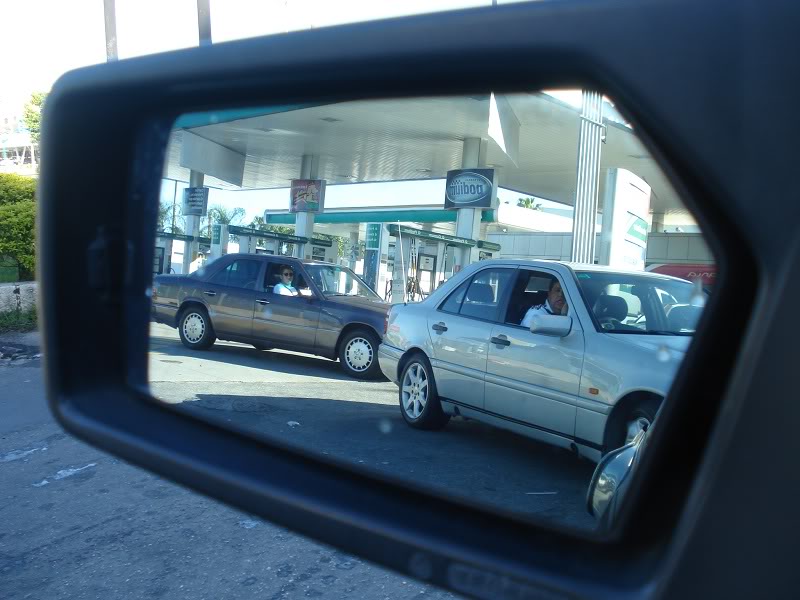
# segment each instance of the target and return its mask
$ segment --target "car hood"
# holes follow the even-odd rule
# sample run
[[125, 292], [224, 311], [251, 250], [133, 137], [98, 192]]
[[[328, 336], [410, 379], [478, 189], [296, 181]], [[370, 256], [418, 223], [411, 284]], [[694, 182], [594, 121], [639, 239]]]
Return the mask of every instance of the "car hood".
[[387, 313], [391, 305], [381, 300], [368, 298], [360, 296], [326, 296], [326, 299], [331, 302], [338, 304], [346, 305], [352, 307], [358, 307], [377, 312]]
[[631, 334], [609, 333], [608, 335], [646, 350], [655, 353], [664, 348], [680, 354], [684, 355], [692, 340], [692, 336], [648, 335]]

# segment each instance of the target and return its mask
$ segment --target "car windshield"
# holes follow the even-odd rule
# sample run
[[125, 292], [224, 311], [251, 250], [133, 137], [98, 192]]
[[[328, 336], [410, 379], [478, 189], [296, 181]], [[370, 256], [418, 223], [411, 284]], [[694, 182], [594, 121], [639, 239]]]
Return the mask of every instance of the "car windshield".
[[667, 277], [656, 277], [625, 273], [611, 273], [591, 271], [578, 271], [576, 275], [581, 292], [600, 329], [608, 333], [663, 335], [693, 335], [707, 298], [707, 292], [690, 282]]
[[381, 299], [371, 288], [352, 271], [346, 267], [330, 265], [308, 265], [306, 268], [310, 276], [325, 296], [357, 296], [375, 299]]

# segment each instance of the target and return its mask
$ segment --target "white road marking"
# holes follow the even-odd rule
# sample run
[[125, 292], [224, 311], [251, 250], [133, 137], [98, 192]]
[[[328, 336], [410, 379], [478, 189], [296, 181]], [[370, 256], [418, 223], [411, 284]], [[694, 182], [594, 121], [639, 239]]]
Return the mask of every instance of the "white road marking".
[[15, 450], [8, 453], [0, 457], [0, 462], [9, 462], [21, 459], [34, 453], [38, 451], [46, 451], [48, 447], [42, 447], [40, 448], [35, 448], [28, 450]]
[[[74, 475], [89, 468], [95, 467], [97, 463], [91, 463], [82, 467], [65, 469], [58, 471], [52, 478], [53, 482], [54, 481], [60, 480]], [[40, 482], [32, 484], [35, 487], [42, 487], [49, 484], [51, 480], [45, 479]]]

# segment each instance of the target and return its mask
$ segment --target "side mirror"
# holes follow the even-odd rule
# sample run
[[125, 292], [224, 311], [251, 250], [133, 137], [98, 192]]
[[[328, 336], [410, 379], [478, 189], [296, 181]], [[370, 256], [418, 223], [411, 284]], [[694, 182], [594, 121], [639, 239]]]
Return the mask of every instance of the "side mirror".
[[570, 333], [572, 326], [572, 317], [568, 316], [554, 315], [538, 315], [533, 317], [530, 329], [532, 333], [540, 334], [558, 337], [565, 337]]
[[618, 509], [622, 504], [630, 474], [634, 469], [637, 462], [637, 458], [647, 435], [647, 431], [642, 429], [630, 443], [605, 455], [595, 469], [587, 494], [587, 510], [592, 515], [608, 529], [615, 521]]

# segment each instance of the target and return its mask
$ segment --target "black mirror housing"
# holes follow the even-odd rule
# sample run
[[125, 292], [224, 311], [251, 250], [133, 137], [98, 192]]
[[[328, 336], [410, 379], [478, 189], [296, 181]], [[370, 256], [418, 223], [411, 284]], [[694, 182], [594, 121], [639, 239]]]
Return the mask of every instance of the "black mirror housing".
[[[759, 350], [760, 339], [745, 334], [760, 279], [770, 274], [774, 293], [794, 294], [784, 279], [794, 249], [773, 257], [770, 243], [775, 227], [756, 228], [750, 181], [730, 174], [742, 147], [770, 147], [773, 151], [750, 157], [748, 173], [774, 172], [773, 156], [789, 157], [797, 144], [788, 106], [771, 106], [769, 113], [782, 127], [751, 126], [763, 99], [758, 93], [779, 84], [786, 98], [796, 98], [797, 81], [785, 78], [780, 58], [800, 55], [797, 35], [761, 25], [779, 9], [726, 0], [633, 2], [613, 0], [599, 3], [530, 3], [315, 30], [180, 51], [77, 70], [61, 78], [49, 97], [44, 114], [38, 229], [41, 314], [50, 407], [62, 425], [78, 437], [186, 486], [393, 569], [472, 597], [616, 596], [651, 590], [668, 579], [673, 537], [687, 512], [712, 522], [703, 505], [686, 502], [700, 472], [713, 460], [720, 478], [734, 453], [705, 453], [712, 441], [730, 449], [715, 426], [724, 400], [729, 427], [739, 423], [744, 395], [760, 378], [742, 376], [742, 386], [732, 391], [723, 386], [738, 369], [758, 369], [757, 361], [738, 365], [739, 352]], [[367, 475], [349, 466], [219, 427], [153, 400], [147, 380], [148, 322], [158, 192], [170, 126], [181, 113], [247, 106], [550, 88], [570, 85], [597, 88], [623, 103], [631, 122], [665, 167], [704, 229], [715, 234], [710, 240], [721, 273], [696, 337], [673, 387], [674, 401], [666, 405], [616, 528], [611, 533], [593, 535], [537, 524]], [[776, 196], [790, 188], [789, 169], [779, 170], [762, 193]], [[729, 65], [746, 51], [750, 53], [744, 76]], [[91, 178], [86, 175], [85, 156], [96, 157]], [[782, 579], [777, 577], [762, 585], [767, 596]], [[754, 540], [774, 530], [750, 530]], [[684, 539], [699, 544], [690, 531], [679, 531]], [[715, 360], [697, 367], [707, 351]], [[736, 284], [726, 273], [736, 264]], [[724, 591], [708, 583], [695, 589]], [[680, 440], [662, 433], [681, 430]], [[763, 389], [783, 381], [775, 375]]]

